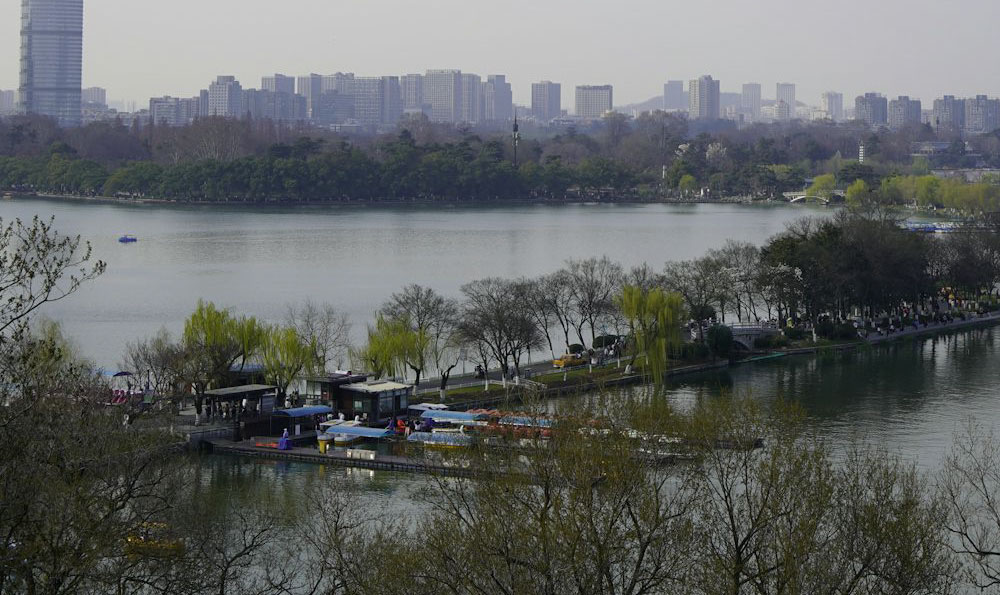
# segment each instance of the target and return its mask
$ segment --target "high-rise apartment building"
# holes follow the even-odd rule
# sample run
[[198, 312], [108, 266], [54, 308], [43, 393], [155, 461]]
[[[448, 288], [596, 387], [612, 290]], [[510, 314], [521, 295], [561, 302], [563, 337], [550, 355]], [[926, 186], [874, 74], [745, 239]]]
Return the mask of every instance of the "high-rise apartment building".
[[687, 104], [684, 99], [683, 85], [683, 81], [677, 80], [669, 80], [664, 86], [664, 102], [663, 106], [665, 110], [681, 110], [687, 108]]
[[965, 126], [965, 100], [961, 99], [957, 99], [951, 95], [946, 95], [942, 98], [934, 100], [932, 110], [931, 125], [935, 128], [949, 129], [958, 132], [962, 131]]
[[888, 112], [887, 99], [878, 93], [869, 92], [857, 97], [855, 101], [855, 119], [863, 121], [870, 126], [874, 127], [886, 125], [888, 120]]
[[99, 87], [90, 87], [81, 90], [81, 101], [85, 104], [90, 104], [98, 106], [107, 106], [107, 98], [106, 89]]
[[151, 98], [149, 102], [149, 118], [156, 126], [185, 126], [189, 124], [200, 115], [200, 97], [186, 98], [180, 98], [166, 96], [157, 98]]
[[431, 106], [431, 121], [455, 123], [462, 118], [462, 73], [458, 70], [427, 70], [423, 79], [423, 102]]
[[234, 76], [218, 76], [215, 82], [210, 85], [208, 91], [208, 115], [234, 118], [242, 116], [242, 87]]
[[553, 120], [561, 115], [561, 84], [548, 81], [541, 82], [532, 84], [531, 103], [531, 111], [533, 116], [538, 120], [542, 122], [547, 122]]
[[318, 117], [318, 105], [322, 89], [323, 78], [320, 74], [311, 73], [310, 75], [297, 76], [295, 94], [302, 96], [305, 100], [305, 114], [307, 118], [312, 119]]
[[337, 73], [322, 76], [321, 92], [336, 91], [344, 95], [349, 95], [353, 93], [353, 83], [355, 78], [354, 73], [347, 73], [337, 72]]
[[741, 106], [741, 111], [753, 122], [758, 122], [761, 118], [761, 85], [758, 83], [747, 83], [742, 86]]
[[[788, 105], [789, 109], [788, 111], [789, 117], [784, 120], [794, 119], [796, 116], [797, 101], [796, 103], [796, 89], [794, 84], [790, 83], [776, 83], [776, 101], [783, 101]], [[776, 119], [781, 120], [781, 118], [776, 117]]]
[[391, 76], [381, 77], [356, 77], [353, 82], [354, 112], [354, 119], [363, 125], [371, 127], [387, 127], [394, 126], [398, 122], [402, 112], [399, 81], [398, 77]]
[[575, 88], [575, 112], [577, 116], [584, 118], [601, 118], [606, 113], [612, 110], [613, 106], [613, 87], [610, 85], [582, 85]]
[[83, 0], [22, 0], [19, 108], [22, 113], [32, 113], [52, 117], [62, 126], [75, 126], [81, 123], [81, 90], [83, 15]]
[[505, 75], [488, 75], [486, 80], [483, 84], [483, 109], [482, 120], [488, 122], [504, 122], [513, 119], [513, 111], [512, 92], [510, 83], [506, 81]]
[[898, 130], [910, 125], [919, 125], [921, 122], [922, 109], [920, 101], [911, 99], [907, 96], [900, 96], [888, 103], [887, 125], [894, 130]]
[[0, 90], [0, 114], [5, 115], [12, 114], [16, 110], [17, 102], [17, 92], [14, 90]]
[[463, 73], [461, 76], [461, 110], [460, 121], [471, 124], [475, 124], [480, 122], [482, 118], [483, 101], [482, 94], [482, 85], [481, 76], [469, 73]]
[[299, 95], [285, 91], [274, 91], [267, 89], [244, 89], [241, 94], [241, 103], [240, 116], [246, 115], [253, 119], [265, 119], [284, 122], [306, 119], [307, 103], [305, 98]]
[[822, 103], [821, 108], [825, 113], [827, 117], [835, 122], [839, 122], [843, 120], [843, 94], [831, 91], [827, 91], [822, 94]]
[[991, 132], [1000, 127], [1000, 99], [990, 99], [985, 95], [978, 95], [974, 98], [968, 98], [964, 100], [965, 110], [965, 133], [970, 134], [982, 134]]
[[273, 74], [275, 75], [261, 77], [261, 90], [271, 91], [277, 93], [284, 93], [291, 95], [295, 95], [295, 78], [281, 74]]
[[423, 75], [417, 74], [408, 74], [400, 77], [401, 99], [404, 110], [417, 110], [422, 109], [424, 103], [423, 96]]
[[354, 118], [355, 99], [353, 93], [343, 93], [337, 90], [328, 90], [322, 92], [318, 101], [315, 105], [317, 111], [313, 117], [316, 122], [329, 125], [342, 123], [346, 121]]
[[718, 120], [720, 116], [720, 82], [709, 75], [704, 75], [698, 79], [690, 80], [689, 85], [689, 118], [693, 120]]
[[775, 104], [774, 109], [774, 120], [778, 122], [786, 122], [792, 119], [791, 112], [791, 107], [784, 99], [778, 99]]

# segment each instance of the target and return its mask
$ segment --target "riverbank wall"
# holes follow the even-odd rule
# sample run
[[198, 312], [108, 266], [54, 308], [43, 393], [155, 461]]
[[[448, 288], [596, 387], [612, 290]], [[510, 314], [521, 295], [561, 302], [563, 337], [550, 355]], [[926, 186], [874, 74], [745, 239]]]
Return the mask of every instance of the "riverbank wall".
[[409, 206], [419, 207], [438, 206], [448, 207], [469, 206], [506, 206], [608, 204], [742, 204], [780, 202], [767, 199], [752, 199], [747, 197], [695, 198], [655, 197], [646, 199], [639, 197], [569, 197], [557, 199], [547, 198], [533, 198], [491, 201], [446, 199], [440, 200], [410, 200], [388, 199], [352, 200], [320, 200], [316, 201], [284, 200], [246, 201], [242, 200], [222, 201], [189, 200], [146, 197], [141, 198], [73, 195], [38, 193], [30, 195], [21, 195], [14, 193], [12, 199], [38, 199], [137, 206], [243, 207], [266, 208], [318, 208], [348, 206], [394, 207]]

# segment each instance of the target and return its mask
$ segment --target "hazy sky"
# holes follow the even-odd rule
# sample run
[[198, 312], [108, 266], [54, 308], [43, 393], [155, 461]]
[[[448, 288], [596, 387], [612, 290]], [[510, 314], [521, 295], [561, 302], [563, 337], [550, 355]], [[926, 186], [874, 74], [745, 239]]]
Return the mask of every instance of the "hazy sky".
[[[254, 0], [85, 0], [84, 85], [107, 87], [109, 99], [145, 101], [156, 95], [192, 96], [218, 74], [235, 74], [245, 87], [259, 87], [261, 74], [352, 71], [360, 76], [420, 72], [434, 68], [455, 68], [480, 74], [504, 73], [513, 85], [515, 103], [530, 103], [530, 83], [544, 79], [563, 83], [563, 106], [572, 108], [572, 87], [578, 84], [614, 84], [616, 106], [660, 95], [666, 79], [689, 79], [708, 73], [722, 81], [722, 91], [738, 91], [742, 82], [762, 82], [764, 97], [773, 97], [776, 81], [796, 82], [798, 100], [818, 104], [820, 92], [830, 89], [845, 93], [845, 106], [857, 94], [871, 89], [892, 96], [907, 94], [926, 103], [943, 93], [1000, 95], [1000, 0], [618, 0], [610, 3], [587, 0], [284, 0], [277, 2]], [[20, 1], [3, 0], [0, 10], [0, 40], [4, 45], [0, 67], [0, 88], [17, 88]]]

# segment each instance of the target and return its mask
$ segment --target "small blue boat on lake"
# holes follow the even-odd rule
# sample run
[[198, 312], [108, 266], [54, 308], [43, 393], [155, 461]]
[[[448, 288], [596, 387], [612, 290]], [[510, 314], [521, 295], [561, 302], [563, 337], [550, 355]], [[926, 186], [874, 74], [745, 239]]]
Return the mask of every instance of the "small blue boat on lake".
[[136, 237], [132, 235], [126, 234], [119, 237], [118, 240], [119, 243], [133, 243], [138, 241]]

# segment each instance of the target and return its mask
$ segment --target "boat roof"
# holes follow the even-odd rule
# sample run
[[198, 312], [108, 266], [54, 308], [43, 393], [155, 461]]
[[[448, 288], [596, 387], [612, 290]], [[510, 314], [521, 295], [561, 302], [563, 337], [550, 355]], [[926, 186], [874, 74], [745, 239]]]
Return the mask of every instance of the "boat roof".
[[371, 381], [373, 382], [354, 383], [343, 386], [343, 390], [371, 393], [377, 393], [396, 390], [407, 389], [412, 388], [408, 385], [391, 381]]
[[229, 396], [247, 393], [267, 392], [277, 390], [276, 386], [257, 384], [249, 384], [224, 388], [214, 389], [205, 391], [205, 394], [211, 396]]
[[438, 421], [476, 421], [485, 420], [489, 418], [488, 414], [480, 413], [474, 413], [443, 410], [426, 410], [421, 414], [421, 418], [429, 418]]
[[435, 410], [439, 411], [448, 409], [447, 405], [439, 403], [418, 403], [418, 404], [409, 405], [409, 409], [416, 411], [420, 411]]
[[371, 438], [383, 438], [393, 434], [393, 430], [381, 428], [374, 428], [363, 426], [332, 426], [325, 433], [331, 435], [336, 435], [357, 436]]
[[309, 416], [332, 413], [332, 409], [327, 406], [306, 406], [297, 408], [283, 409], [273, 411], [272, 415], [277, 416], [282, 416], [294, 418], [311, 417]]
[[500, 419], [498, 423], [505, 425], [527, 426], [536, 427], [551, 427], [553, 423], [552, 419], [524, 416], [506, 416]]

